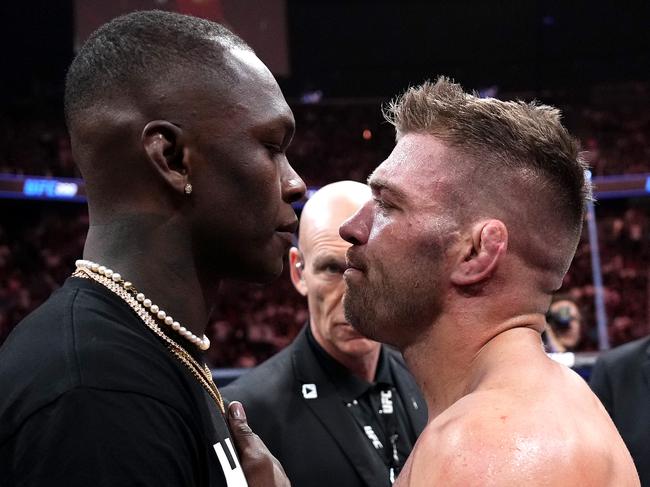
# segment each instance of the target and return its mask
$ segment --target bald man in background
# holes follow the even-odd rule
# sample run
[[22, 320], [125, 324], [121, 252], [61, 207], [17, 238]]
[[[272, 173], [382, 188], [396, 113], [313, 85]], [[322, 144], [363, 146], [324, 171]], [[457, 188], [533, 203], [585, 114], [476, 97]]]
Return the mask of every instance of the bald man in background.
[[311, 197], [303, 209], [300, 225], [299, 247], [290, 249], [291, 279], [297, 291], [308, 299], [309, 322], [290, 346], [222, 391], [227, 399], [241, 401], [245, 406], [249, 423], [281, 463], [293, 485], [315, 487], [336, 485], [340, 487], [387, 486], [393, 483], [426, 421], [426, 408], [420, 392], [398, 353], [362, 336], [345, 321], [342, 303], [344, 288], [345, 253], [350, 245], [341, 239], [338, 232], [339, 226], [371, 198], [367, 185], [350, 181], [342, 181], [325, 186]]

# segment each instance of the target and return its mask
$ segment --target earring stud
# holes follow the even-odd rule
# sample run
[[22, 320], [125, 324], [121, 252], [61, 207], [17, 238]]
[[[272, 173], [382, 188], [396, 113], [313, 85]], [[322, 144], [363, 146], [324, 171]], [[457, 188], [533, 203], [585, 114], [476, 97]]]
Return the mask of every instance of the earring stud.
[[187, 183], [184, 188], [184, 190], [185, 194], [189, 195], [191, 194], [193, 189], [191, 184], [189, 183]]

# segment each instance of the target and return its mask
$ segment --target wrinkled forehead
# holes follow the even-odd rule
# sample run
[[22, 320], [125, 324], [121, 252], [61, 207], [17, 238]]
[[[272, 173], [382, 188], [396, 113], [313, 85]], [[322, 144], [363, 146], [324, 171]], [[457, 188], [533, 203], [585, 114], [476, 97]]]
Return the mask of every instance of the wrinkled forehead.
[[301, 216], [299, 234], [299, 243], [302, 251], [308, 253], [323, 246], [339, 248], [343, 253], [351, 245], [340, 237], [339, 229], [342, 224], [357, 212], [361, 205], [358, 201], [347, 198], [337, 198], [307, 207]]
[[457, 154], [438, 139], [430, 135], [413, 133], [407, 133], [400, 138], [389, 157], [381, 164], [377, 168], [368, 179], [368, 183], [374, 193], [385, 192], [413, 203], [425, 203], [431, 200], [431, 195], [443, 195], [458, 192], [461, 180], [461, 167]]

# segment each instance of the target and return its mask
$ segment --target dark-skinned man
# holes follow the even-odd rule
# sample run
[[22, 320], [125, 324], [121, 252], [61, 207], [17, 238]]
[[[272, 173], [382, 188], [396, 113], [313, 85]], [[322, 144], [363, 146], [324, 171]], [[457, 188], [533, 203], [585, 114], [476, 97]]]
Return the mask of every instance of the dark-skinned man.
[[216, 23], [176, 14], [154, 11], [133, 13], [114, 20], [93, 34], [73, 61], [66, 79], [65, 109], [74, 155], [85, 180], [91, 224], [82, 256], [72, 277], [42, 306], [17, 326], [0, 351], [0, 478], [2, 485], [116, 486], [120, 485], [219, 486], [235, 487], [289, 485], [281, 467], [247, 426], [241, 404], [232, 404], [227, 414], [233, 437], [229, 433], [220, 396], [200, 355], [210, 344], [203, 334], [220, 281], [227, 278], [267, 281], [279, 275], [297, 220], [290, 203], [304, 196], [304, 184], [284, 157], [294, 131], [294, 118], [270, 72], [243, 41]]
[[345, 319], [343, 309], [345, 254], [350, 245], [338, 235], [339, 226], [370, 199], [370, 191], [367, 185], [351, 181], [341, 181], [327, 185], [312, 195], [302, 211], [300, 220], [299, 247], [293, 247], [289, 253], [291, 278], [297, 291], [308, 298], [309, 321], [291, 345], [223, 390], [225, 398], [240, 400], [245, 406], [250, 424], [281, 463], [293, 484], [297, 486], [322, 487], [333, 485], [340, 487], [388, 487], [397, 476], [426, 422], [425, 403], [414, 381], [397, 352], [359, 334]]

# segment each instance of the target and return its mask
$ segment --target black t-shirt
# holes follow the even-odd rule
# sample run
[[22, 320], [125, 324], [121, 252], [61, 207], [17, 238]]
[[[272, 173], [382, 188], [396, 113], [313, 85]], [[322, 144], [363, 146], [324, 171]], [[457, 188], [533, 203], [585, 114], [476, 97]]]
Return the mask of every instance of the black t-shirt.
[[1, 486], [180, 486], [241, 486], [245, 485], [224, 418], [213, 400], [186, 368], [174, 357], [125, 302], [101, 285], [87, 279], [69, 278], [63, 287], [17, 326], [0, 349], [0, 482]]

